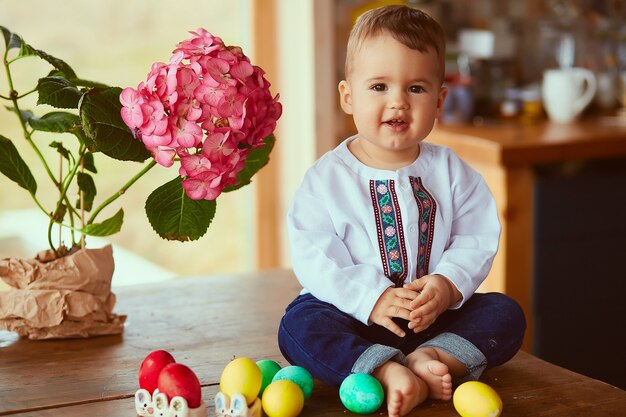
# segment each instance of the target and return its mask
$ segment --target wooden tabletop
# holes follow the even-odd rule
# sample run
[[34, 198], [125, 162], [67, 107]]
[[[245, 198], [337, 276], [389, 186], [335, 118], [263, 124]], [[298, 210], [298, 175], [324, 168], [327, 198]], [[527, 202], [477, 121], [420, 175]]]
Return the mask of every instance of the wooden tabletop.
[[570, 160], [622, 157], [626, 156], [626, 120], [615, 117], [590, 117], [568, 124], [560, 124], [547, 121], [532, 124], [506, 123], [479, 126], [467, 125], [438, 125], [427, 140], [451, 147], [465, 159], [491, 164], [508, 166], [515, 165], [530, 165], [559, 162]]
[[[217, 390], [222, 369], [234, 357], [249, 357], [255, 360], [274, 359], [284, 366], [288, 365], [279, 352], [276, 342], [277, 327], [284, 307], [301, 289], [290, 271], [276, 270], [249, 274], [183, 278], [151, 285], [121, 287], [116, 290], [118, 301], [115, 312], [128, 315], [127, 324], [123, 335], [87, 339], [36, 341], [18, 338], [14, 333], [0, 331], [0, 415], [33, 416], [135, 416], [133, 394], [137, 388], [137, 371], [142, 360], [151, 350], [162, 349], [170, 351], [178, 362], [184, 363], [196, 372], [202, 385], [204, 402], [210, 405]], [[626, 392], [547, 363], [525, 353], [520, 353], [509, 363], [486, 373], [482, 379], [496, 389], [502, 397], [506, 416], [550, 416], [555, 415], [614, 416], [626, 409]], [[342, 406], [336, 389], [317, 383], [313, 396], [305, 406], [302, 417], [352, 415]], [[430, 416], [457, 416], [451, 403], [429, 401], [410, 414], [417, 416], [427, 408]]]

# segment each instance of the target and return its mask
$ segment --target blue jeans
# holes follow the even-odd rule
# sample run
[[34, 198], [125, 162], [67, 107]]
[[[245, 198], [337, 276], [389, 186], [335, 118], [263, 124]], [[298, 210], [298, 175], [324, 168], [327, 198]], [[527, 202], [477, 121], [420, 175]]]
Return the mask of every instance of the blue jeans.
[[424, 331], [415, 333], [407, 327], [408, 321], [398, 318], [394, 320], [406, 333], [406, 337], [400, 337], [381, 326], [374, 324], [368, 326], [341, 311], [332, 305], [319, 300], [310, 294], [299, 295], [287, 308], [279, 326], [278, 341], [281, 353], [292, 364], [302, 366], [311, 372], [314, 377], [330, 385], [337, 386], [351, 373], [370, 373], [379, 366], [390, 360], [406, 364], [406, 356], [419, 347], [431, 346], [447, 352], [466, 365], [469, 379], [477, 379], [484, 370], [504, 363], [513, 357], [521, 346], [526, 326], [524, 315], [519, 305], [510, 297], [498, 293], [478, 294], [472, 296], [461, 308], [444, 312]]

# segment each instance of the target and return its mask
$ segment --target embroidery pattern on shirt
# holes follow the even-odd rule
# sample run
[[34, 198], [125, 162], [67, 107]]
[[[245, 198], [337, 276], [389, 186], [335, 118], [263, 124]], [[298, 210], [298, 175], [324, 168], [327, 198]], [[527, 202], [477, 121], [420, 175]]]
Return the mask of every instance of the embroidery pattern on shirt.
[[415, 199], [417, 203], [419, 211], [418, 242], [417, 279], [428, 274], [428, 270], [435, 227], [435, 218], [437, 205], [435, 200], [427, 189], [423, 185], [421, 177], [409, 177], [413, 191]]
[[370, 180], [370, 190], [375, 216], [379, 247], [384, 273], [397, 287], [401, 287], [407, 275], [407, 260], [402, 221], [393, 180]]

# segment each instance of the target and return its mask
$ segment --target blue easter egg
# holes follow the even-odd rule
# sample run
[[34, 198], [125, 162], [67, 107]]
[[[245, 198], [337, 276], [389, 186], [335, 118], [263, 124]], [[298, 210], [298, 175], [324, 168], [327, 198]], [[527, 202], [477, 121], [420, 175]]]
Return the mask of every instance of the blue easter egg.
[[289, 380], [297, 384], [301, 389], [304, 395], [304, 399], [306, 400], [312, 395], [314, 384], [313, 378], [309, 371], [302, 367], [298, 366], [288, 366], [279, 370], [273, 377], [272, 382], [280, 380]]
[[348, 376], [342, 383], [339, 390], [339, 395], [342, 402], [347, 409], [355, 413], [364, 414], [374, 413], [382, 404], [384, 399], [384, 391], [382, 386], [378, 380], [370, 375], [360, 373], [356, 373]]

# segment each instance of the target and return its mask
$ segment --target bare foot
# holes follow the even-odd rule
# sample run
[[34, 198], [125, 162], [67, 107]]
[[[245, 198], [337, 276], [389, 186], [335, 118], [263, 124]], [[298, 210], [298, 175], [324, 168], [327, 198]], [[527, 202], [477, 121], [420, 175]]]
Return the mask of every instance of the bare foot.
[[413, 372], [427, 384], [430, 398], [440, 400], [449, 401], [452, 397], [452, 377], [449, 372], [448, 366], [441, 361], [435, 349], [429, 347], [425, 347], [416, 350], [407, 356], [408, 366]]
[[389, 417], [401, 417], [405, 415], [428, 397], [428, 388], [427, 384], [408, 368], [396, 362], [389, 361], [384, 364], [375, 370], [372, 375], [380, 381], [385, 391]]

